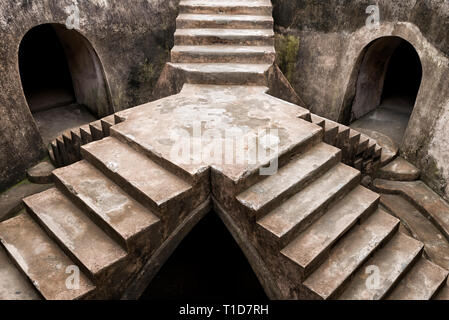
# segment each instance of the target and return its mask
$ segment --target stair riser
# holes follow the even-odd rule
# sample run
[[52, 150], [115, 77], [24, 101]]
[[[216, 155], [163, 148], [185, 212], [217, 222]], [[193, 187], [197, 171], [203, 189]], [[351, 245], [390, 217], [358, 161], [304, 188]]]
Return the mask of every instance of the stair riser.
[[230, 6], [213, 6], [215, 7], [207, 6], [193, 6], [181, 4], [180, 3], [179, 10], [181, 14], [226, 14], [257, 15], [267, 15], [271, 16], [273, 10], [271, 6], [257, 6], [259, 7], [237, 6], [234, 7]]
[[24, 278], [29, 283], [36, 293], [39, 298], [39, 299], [44, 300], [46, 299], [44, 295], [39, 289], [39, 288], [34, 285], [36, 284], [32, 282], [34, 281], [29, 277], [27, 273], [21, 266], [14, 257], [13, 253], [9, 251], [7, 247], [3, 246], [2, 242], [1, 244], [0, 242], [0, 248], [4, 250], [5, 254], [9, 259], [12, 264]]
[[[361, 261], [360, 262], [354, 270], [353, 269], [352, 275], [355, 275], [359, 270], [371, 257], [373, 255], [379, 250], [387, 244], [395, 235], [399, 230], [400, 223], [398, 223], [386, 237], [373, 248], [369, 255], [368, 255]], [[340, 285], [327, 299], [328, 300], [337, 299], [346, 289], [352, 278], [351, 276], [348, 276]]]
[[[323, 131], [319, 131], [310, 137], [287, 152], [280, 155], [278, 161], [278, 167], [281, 168], [290, 163], [292, 157], [305, 153], [313, 147], [322, 142], [323, 136]], [[257, 170], [252, 173], [247, 175], [245, 179], [244, 179], [234, 186], [235, 194], [239, 194], [249, 188], [253, 186], [267, 177], [260, 175], [260, 171]], [[248, 211], [248, 212], [254, 221], [256, 218], [256, 213], [252, 211]]]
[[131, 184], [128, 180], [117, 173], [113, 172], [100, 160], [93, 155], [88, 152], [84, 149], [81, 150], [84, 159], [88, 161], [106, 176], [121, 188], [135, 199], [142, 204], [151, 211], [155, 213], [160, 218], [161, 209], [153, 200], [143, 193], [136, 187]]
[[321, 166], [312, 171], [303, 179], [299, 181], [291, 187], [268, 203], [255, 213], [255, 219], [258, 220], [280, 205], [286, 200], [307, 187], [311, 183], [317, 179], [341, 161], [341, 152], [338, 152], [335, 156], [331, 158]]
[[310, 263], [306, 268], [302, 269], [302, 273], [304, 278], [308, 277], [311, 274], [318, 269], [318, 268], [327, 257], [332, 247], [345, 235], [352, 230], [352, 229], [357, 223], [365, 220], [372, 214], [377, 210], [381, 198], [379, 198], [374, 202], [356, 219], [344, 230], [339, 234], [337, 238], [332, 242], [313, 260]]
[[177, 18], [177, 29], [215, 29], [213, 28], [222, 29], [273, 29], [273, 21], [257, 21], [235, 20], [218, 20], [220, 21], [212, 20], [214, 21], [206, 20], [197, 20], [183, 19]]
[[285, 247], [295, 238], [308, 227], [320, 218], [326, 213], [327, 209], [331, 207], [335, 202], [339, 200], [351, 190], [360, 184], [361, 178], [360, 174], [353, 178], [353, 179], [325, 201], [299, 223], [279, 238], [261, 226], [257, 224], [257, 228], [259, 236], [264, 238], [268, 238], [270, 242], [276, 245], [278, 251], [282, 250]]
[[[194, 184], [203, 177], [192, 177], [189, 172], [186, 171], [180, 167], [177, 166], [163, 157], [156, 154], [144, 147], [143, 147], [135, 141], [123, 135], [119, 132], [111, 128], [110, 132], [112, 137], [118, 140], [124, 144], [128, 145], [139, 152], [144, 154], [153, 161], [166, 170], [178, 176], [192, 184]], [[208, 175], [208, 172], [205, 172], [204, 175]]]
[[388, 289], [384, 291], [380, 297], [378, 297], [379, 301], [384, 299], [396, 288], [397, 284], [401, 282], [401, 281], [413, 267], [421, 258], [423, 256], [424, 248], [421, 249], [421, 250], [406, 267], [407, 268], [404, 268], [400, 274], [389, 287]]
[[[21, 252], [16, 249], [13, 245], [4, 246], [0, 242], [0, 246], [2, 246], [10, 259], [10, 260], [17, 268], [35, 288], [37, 293], [44, 299], [51, 300], [58, 299], [62, 299], [58, 296], [58, 292], [48, 291], [48, 285], [46, 289], [42, 290], [42, 287], [38, 285], [39, 283], [39, 278], [36, 278], [36, 274], [32, 270], [35, 266], [23, 268], [23, 262], [24, 258]], [[71, 265], [76, 264], [80, 268], [81, 272], [81, 281], [84, 282], [85, 280], [85, 275], [89, 277], [89, 273], [85, 272], [82, 264], [78, 263], [76, 259], [71, 259], [71, 255], [67, 255]], [[76, 296], [69, 296], [71, 297], [64, 296], [64, 299], [88, 299], [95, 291], [94, 286], [89, 292]], [[48, 241], [52, 242], [52, 238], [49, 234], [45, 228], [42, 228], [45, 234], [46, 242]], [[32, 213], [30, 216], [35, 222], [36, 220]], [[63, 252], [64, 248], [62, 247], [60, 254], [64, 254]], [[30, 211], [26, 205], [25, 203], [26, 210]], [[42, 261], [43, 260], [38, 257], [35, 258]], [[33, 234], [34, 230], [30, 233]], [[51, 262], [47, 265], [50, 266]], [[25, 212], [24, 215], [28, 215]], [[54, 243], [50, 243], [54, 246]], [[12, 252], [11, 249], [15, 249]], [[39, 223], [37, 227], [39, 228]], [[55, 244], [60, 244], [58, 242]], [[57, 258], [62, 258], [58, 256]]]
[[74, 255], [72, 251], [65, 245], [63, 241], [56, 236], [39, 216], [28, 206], [26, 202], [24, 202], [25, 207], [27, 212], [33, 219], [45, 232], [54, 242], [58, 244], [61, 249], [80, 269], [92, 282], [96, 282], [96, 275], [93, 274], [76, 255]]
[[79, 208], [98, 226], [110, 237], [116, 242], [125, 250], [131, 253], [137, 248], [141, 248], [146, 246], [139, 245], [144, 238], [147, 243], [151, 243], [151, 250], [153, 250], [156, 244], [160, 243], [161, 238], [159, 234], [160, 222], [156, 223], [134, 235], [133, 237], [126, 239], [117, 231], [96, 213], [94, 209], [89, 206], [89, 204], [82, 200], [75, 191], [64, 183], [58, 176], [53, 173], [53, 179], [57, 188], [75, 204]]
[[256, 85], [265, 86], [267, 83], [266, 77], [264, 73], [240, 72], [234, 72], [230, 73], [224, 72], [220, 72], [208, 73], [187, 71], [186, 74], [187, 83], [192, 84], [199, 84], [222, 85]]
[[125, 250], [129, 250], [129, 245], [124, 238], [102, 219], [96, 215], [96, 213], [83, 201], [75, 194], [73, 190], [69, 190], [65, 184], [61, 181], [57, 175], [53, 174], [53, 179], [56, 187], [66, 196], [79, 208], [85, 213], [89, 216], [89, 218]]
[[230, 37], [208, 36], [201, 36], [179, 35], [175, 34], [175, 45], [225, 45], [258, 46], [274, 46], [274, 36], [242, 36]]
[[242, 64], [251, 63], [261, 63], [272, 64], [275, 59], [275, 52], [247, 53], [208, 53], [186, 52], [179, 52], [171, 51], [171, 62], [178, 63], [244, 63]]
[[193, 191], [191, 190], [172, 198], [167, 202], [164, 203], [159, 206], [149, 197], [132, 184], [125, 178], [116, 173], [115, 173], [108, 169], [104, 163], [83, 149], [82, 148], [83, 158], [89, 162], [132, 197], [155, 214], [160, 220], [160, 228], [163, 241], [177, 225], [177, 220], [182, 218], [179, 211], [179, 203], [191, 203], [187, 200], [192, 196]]

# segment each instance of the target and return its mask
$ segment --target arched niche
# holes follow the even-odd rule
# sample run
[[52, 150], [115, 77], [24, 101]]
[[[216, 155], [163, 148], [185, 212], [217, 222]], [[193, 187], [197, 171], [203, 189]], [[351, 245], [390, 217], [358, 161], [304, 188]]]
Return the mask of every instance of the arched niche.
[[414, 107], [422, 79], [422, 67], [419, 55], [415, 49], [408, 41], [396, 36], [386, 36], [373, 41], [364, 48], [360, 54], [352, 74], [351, 86], [345, 99], [345, 104], [339, 121], [346, 124], [355, 124], [356, 127], [360, 127], [381, 132], [400, 144], [406, 129]]

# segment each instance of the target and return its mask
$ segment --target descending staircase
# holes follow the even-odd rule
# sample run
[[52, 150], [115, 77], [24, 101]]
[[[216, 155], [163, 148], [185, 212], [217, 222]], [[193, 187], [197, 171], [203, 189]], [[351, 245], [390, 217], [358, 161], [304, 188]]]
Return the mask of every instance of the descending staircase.
[[[193, 188], [190, 183], [176, 176], [143, 155], [112, 137], [83, 146], [82, 152], [86, 160], [81, 161], [53, 172], [56, 188], [24, 199], [27, 212], [0, 224], [0, 240], [8, 256], [0, 250], [0, 282], [9, 289], [0, 291], [0, 299], [40, 298], [55, 299], [105, 298], [119, 297], [124, 284], [142, 265], [194, 207], [189, 206], [186, 198], [191, 197]], [[73, 290], [66, 285], [71, 265], [80, 270], [79, 289]], [[202, 201], [207, 200], [197, 194]], [[15, 265], [21, 272], [15, 271]]]
[[[445, 296], [448, 272], [422, 255], [424, 244], [398, 231], [400, 221], [378, 207], [380, 196], [360, 185], [360, 172], [341, 163], [341, 151], [322, 142], [299, 155], [279, 170], [277, 174], [269, 177], [251, 186], [236, 196], [238, 211], [232, 218], [242, 221], [247, 220], [246, 232], [256, 238], [255, 245], [270, 269], [282, 279], [279, 283], [295, 283], [279, 290], [289, 293], [290, 298], [325, 299], [429, 299]], [[368, 287], [367, 281], [371, 274], [373, 265], [378, 272], [378, 284], [374, 287]]]
[[[375, 143], [355, 132], [315, 117], [306, 110], [263, 93], [264, 88], [225, 86], [229, 84], [265, 84], [265, 73], [274, 60], [271, 3], [267, 0], [181, 0], [171, 66], [184, 70], [192, 82], [222, 86], [186, 86], [179, 95], [128, 110], [79, 130], [73, 130], [52, 146], [53, 158], [66, 157], [72, 165], [54, 171], [55, 188], [25, 199], [26, 212], [0, 224], [0, 299], [84, 299], [119, 298], [147, 263], [154, 263], [154, 270], [164, 261], [154, 258], [161, 248], [175, 246], [173, 236], [193, 211], [208, 210], [209, 195], [213, 196], [216, 207], [235, 229], [233, 233], [249, 249], [246, 253], [258, 275], [262, 283], [270, 282], [275, 291], [270, 297], [284, 299], [449, 299], [448, 272], [423, 256], [424, 244], [398, 231], [400, 221], [379, 207], [379, 195], [360, 185], [361, 172], [341, 162], [357, 160], [363, 168], [381, 162], [381, 151]], [[253, 168], [225, 167], [210, 163], [203, 166], [182, 166], [164, 153], [171, 140], [163, 135], [164, 130], [175, 123], [185, 128], [186, 117], [198, 109], [203, 113], [224, 111], [224, 120], [215, 118], [217, 125], [234, 121], [241, 126], [261, 128], [249, 121], [274, 122], [289, 139], [279, 157], [279, 169], [272, 177], [256, 174], [263, 164]], [[79, 273], [77, 285], [69, 281], [77, 269]]]
[[171, 53], [171, 67], [184, 71], [189, 83], [209, 84], [267, 85], [266, 74], [274, 62], [275, 58], [272, 8], [270, 0], [250, 0], [230, 1], [220, 0], [212, 1], [190, 0], [181, 0], [180, 5], [180, 13], [177, 19], [177, 29], [175, 33], [175, 45]]

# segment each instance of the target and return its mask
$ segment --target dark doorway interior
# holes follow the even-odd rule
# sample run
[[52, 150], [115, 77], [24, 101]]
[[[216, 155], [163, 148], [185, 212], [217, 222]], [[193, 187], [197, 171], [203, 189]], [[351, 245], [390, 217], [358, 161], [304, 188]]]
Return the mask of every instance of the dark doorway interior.
[[45, 24], [32, 28], [24, 37], [19, 48], [19, 68], [23, 89], [29, 108], [33, 115], [43, 140], [46, 145], [67, 130], [97, 120], [96, 116], [83, 103], [78, 103], [75, 92], [72, 74], [66, 52], [53, 24]]
[[50, 24], [38, 26], [29, 31], [24, 37], [20, 46], [19, 53], [19, 61], [20, 73], [24, 92], [30, 108], [33, 113], [69, 104], [75, 102], [75, 98], [71, 75], [65, 53], [61, 43], [54, 29]]
[[386, 74], [383, 92], [383, 101], [390, 98], [401, 97], [408, 101], [409, 108], [413, 109], [421, 82], [422, 74], [422, 69], [419, 57], [412, 45], [406, 41], [402, 40], [397, 48], [391, 57]]
[[422, 67], [419, 56], [414, 48], [409, 42], [397, 37], [387, 37], [377, 40], [368, 47], [360, 69], [356, 95], [352, 108], [351, 127], [369, 134], [370, 131], [376, 131], [390, 138], [396, 145], [400, 146], [414, 108], [422, 77]]
[[143, 294], [141, 300], [197, 300], [214, 301], [226, 299], [267, 300], [264, 291], [241, 250], [229, 232], [216, 214], [212, 211], [199, 223], [183, 241], [164, 265]]

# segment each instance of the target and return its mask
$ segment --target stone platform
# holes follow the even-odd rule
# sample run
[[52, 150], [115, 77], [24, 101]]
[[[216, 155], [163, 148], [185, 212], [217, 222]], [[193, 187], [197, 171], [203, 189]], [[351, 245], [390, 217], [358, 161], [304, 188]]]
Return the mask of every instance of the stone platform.
[[[380, 196], [360, 185], [361, 173], [356, 168], [372, 168], [388, 160], [382, 158], [382, 149], [373, 141], [349, 128], [312, 116], [308, 110], [270, 95], [277, 91], [298, 99], [273, 61], [273, 38], [270, 0], [217, 1], [183, 0], [180, 4], [180, 13], [172, 57], [175, 62], [167, 64], [156, 87], [162, 95], [174, 95], [124, 111], [66, 133], [51, 146], [51, 157], [69, 165], [53, 171], [54, 188], [24, 199], [26, 211], [0, 224], [0, 299], [133, 299], [139, 296], [187, 233], [213, 206], [242, 249], [269, 298], [282, 299], [448, 299], [447, 271], [424, 256], [425, 244], [399, 231], [400, 220], [379, 208]], [[376, 285], [367, 285], [366, 278], [374, 270], [377, 276]], [[77, 276], [79, 286], [73, 286], [70, 276]], [[252, 50], [232, 49], [247, 45]]]

